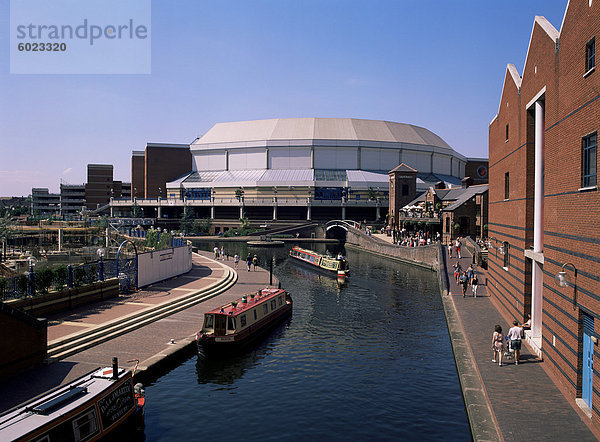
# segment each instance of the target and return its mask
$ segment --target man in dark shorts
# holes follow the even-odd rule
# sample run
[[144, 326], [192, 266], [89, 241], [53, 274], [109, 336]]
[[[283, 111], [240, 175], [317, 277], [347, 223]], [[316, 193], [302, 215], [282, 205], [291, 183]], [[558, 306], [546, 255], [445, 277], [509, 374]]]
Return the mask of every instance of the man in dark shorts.
[[514, 351], [515, 357], [515, 365], [518, 365], [521, 347], [521, 340], [523, 333], [523, 329], [518, 326], [518, 322], [516, 320], [512, 322], [513, 326], [510, 328], [506, 336], [510, 343], [510, 349]]

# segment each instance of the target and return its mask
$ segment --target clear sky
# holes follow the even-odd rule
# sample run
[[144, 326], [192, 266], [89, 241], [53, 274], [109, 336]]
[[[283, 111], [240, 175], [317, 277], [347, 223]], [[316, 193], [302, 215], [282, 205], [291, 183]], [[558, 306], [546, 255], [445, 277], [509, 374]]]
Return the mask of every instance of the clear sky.
[[467, 157], [487, 157], [488, 124], [496, 114], [507, 63], [513, 63], [522, 72], [534, 18], [543, 14], [559, 31], [568, 0], [503, 0], [499, 1], [445, 0], [293, 0], [197, 0], [152, 0], [152, 72], [148, 75], [18, 75], [9, 73], [9, 0], [0, 0], [0, 107], [0, 196], [29, 195], [32, 187], [46, 187], [57, 193], [61, 179], [74, 185], [86, 182], [87, 163], [114, 164], [116, 180], [131, 181], [131, 150], [143, 150], [147, 142], [189, 143], [219, 122], [287, 117], [345, 117], [386, 120], [423, 126], [441, 136], [454, 149]]

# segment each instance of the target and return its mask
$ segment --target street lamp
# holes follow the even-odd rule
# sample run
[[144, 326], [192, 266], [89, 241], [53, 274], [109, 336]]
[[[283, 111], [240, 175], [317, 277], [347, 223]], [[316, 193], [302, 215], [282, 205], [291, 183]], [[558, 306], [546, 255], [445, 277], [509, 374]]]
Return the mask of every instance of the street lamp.
[[[574, 264], [568, 262], [563, 264], [561, 270], [555, 276], [555, 280], [556, 284], [560, 287], [568, 287], [570, 283], [570, 279], [569, 276], [565, 270], [566, 267], [572, 267], [574, 274], [574, 279], [576, 282], [577, 276], [577, 270]], [[576, 309], [577, 303], [577, 286], [575, 281], [573, 284], [574, 289], [573, 300], [573, 309]]]
[[566, 267], [569, 266], [573, 268], [574, 273], [574, 277], [576, 280], [577, 276], [577, 271], [576, 267], [571, 263], [569, 262], [562, 265], [561, 271], [558, 272], [555, 276], [555, 280], [556, 284], [560, 287], [566, 287], [570, 284], [570, 279], [568, 275], [565, 270]]

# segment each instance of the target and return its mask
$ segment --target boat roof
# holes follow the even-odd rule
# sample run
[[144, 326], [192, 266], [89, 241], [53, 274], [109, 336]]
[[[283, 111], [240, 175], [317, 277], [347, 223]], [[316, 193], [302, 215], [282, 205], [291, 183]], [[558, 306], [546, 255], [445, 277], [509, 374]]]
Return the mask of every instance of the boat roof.
[[[12, 409], [0, 415], [0, 440], [14, 440], [24, 436], [60, 418], [64, 415], [82, 406], [88, 407], [106, 391], [115, 385], [116, 381], [112, 380], [112, 367], [97, 369], [79, 378], [68, 384], [58, 387]], [[130, 372], [119, 368], [119, 380], [123, 379]]]
[[[208, 314], [223, 314], [235, 316], [245, 312], [255, 306], [271, 299], [285, 292], [285, 290], [276, 288], [268, 288], [268, 287], [252, 293], [252, 294], [257, 295], [261, 292], [260, 298], [255, 296], [254, 301], [251, 300], [250, 295], [245, 295], [231, 303], [222, 306], [205, 313]], [[233, 302], [237, 302], [236, 308], [232, 306]], [[244, 297], [246, 297], [247, 302], [243, 302]]]
[[312, 250], [302, 248], [298, 246], [293, 246], [292, 249], [300, 251], [317, 256], [321, 256], [326, 257], [326, 255], [321, 254]]

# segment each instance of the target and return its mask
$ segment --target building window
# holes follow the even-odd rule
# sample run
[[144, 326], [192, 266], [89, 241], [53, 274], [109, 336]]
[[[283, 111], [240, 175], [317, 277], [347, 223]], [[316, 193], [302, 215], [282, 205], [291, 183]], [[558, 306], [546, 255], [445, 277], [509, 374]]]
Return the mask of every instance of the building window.
[[508, 142], [509, 138], [509, 124], [506, 124], [506, 128], [505, 133], [506, 131], [505, 137], [505, 141]]
[[507, 200], [509, 199], [509, 191], [510, 187], [509, 180], [509, 172], [506, 172], [505, 174], [505, 178], [504, 182], [505, 186], [505, 194], [504, 199]]
[[402, 184], [402, 196], [408, 196], [409, 192], [409, 188], [408, 184]]
[[445, 231], [446, 233], [450, 233], [450, 229], [451, 221], [449, 217], [447, 217], [446, 220], [445, 227]]
[[583, 137], [582, 142], [582, 187], [589, 187], [596, 186], [597, 162], [597, 132]]
[[503, 258], [503, 265], [504, 269], [508, 269], [510, 261], [509, 258], [509, 243], [505, 241], [502, 246]]
[[591, 70], [595, 67], [595, 38], [592, 38], [586, 45], [586, 72], [590, 71]]

